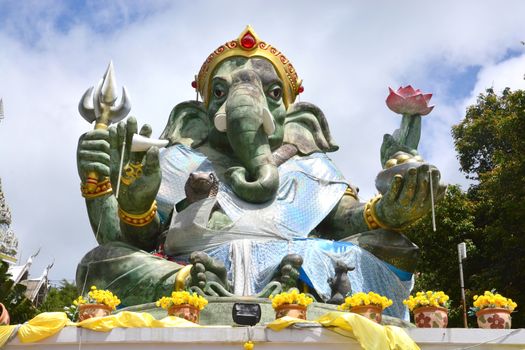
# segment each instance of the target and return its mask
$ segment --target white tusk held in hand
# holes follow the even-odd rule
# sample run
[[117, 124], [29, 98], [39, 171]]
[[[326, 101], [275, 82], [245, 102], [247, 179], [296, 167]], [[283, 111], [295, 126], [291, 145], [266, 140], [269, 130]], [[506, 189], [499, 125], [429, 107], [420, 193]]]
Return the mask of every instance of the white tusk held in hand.
[[147, 138], [147, 137], [138, 134], [134, 134], [133, 137], [132, 141], [131, 152], [144, 152], [148, 150], [152, 147], [155, 146], [159, 148], [162, 148], [167, 146], [169, 142], [168, 140], [156, 139]]

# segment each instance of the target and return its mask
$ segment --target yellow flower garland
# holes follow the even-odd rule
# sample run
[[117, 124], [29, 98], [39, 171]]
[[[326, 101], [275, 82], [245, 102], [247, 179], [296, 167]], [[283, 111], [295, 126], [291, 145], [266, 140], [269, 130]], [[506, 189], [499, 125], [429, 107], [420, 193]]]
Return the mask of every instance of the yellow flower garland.
[[411, 311], [420, 307], [439, 307], [448, 308], [449, 300], [449, 296], [442, 291], [436, 291], [438, 292], [430, 291], [424, 292], [417, 292], [415, 297], [410, 295], [409, 298], [404, 300], [403, 302], [409, 309]]
[[386, 297], [373, 292], [363, 293], [364, 292], [359, 292], [345, 298], [345, 302], [338, 306], [338, 310], [347, 311], [356, 306], [371, 305], [375, 305], [380, 306], [383, 310], [388, 307], [392, 305], [393, 301]]
[[191, 305], [201, 310], [208, 304], [208, 301], [203, 297], [195, 293], [191, 293], [186, 291], [179, 291], [177, 292], [172, 292], [171, 297], [163, 297], [159, 299], [156, 303], [156, 307], [162, 307], [163, 309], [167, 309], [174, 305], [178, 305], [187, 304]]
[[312, 298], [303, 293], [299, 293], [296, 289], [293, 289], [289, 292], [283, 292], [276, 295], [272, 295], [269, 297], [272, 302], [272, 307], [275, 309], [282, 305], [289, 304], [296, 304], [301, 305], [306, 307], [313, 302]]
[[117, 306], [121, 303], [121, 300], [109, 290], [100, 290], [95, 286], [91, 286], [91, 290], [88, 294], [87, 299], [82, 296], [79, 297], [73, 301], [73, 305], [77, 306], [88, 303], [99, 304], [103, 304], [108, 306], [112, 309], [115, 310]]
[[474, 303], [473, 302], [474, 307], [479, 309], [492, 308], [502, 308], [507, 309], [512, 312], [517, 307], [517, 303], [515, 303], [512, 299], [504, 297], [498, 293], [494, 294], [486, 290], [483, 295], [480, 296], [476, 295], [473, 297]]

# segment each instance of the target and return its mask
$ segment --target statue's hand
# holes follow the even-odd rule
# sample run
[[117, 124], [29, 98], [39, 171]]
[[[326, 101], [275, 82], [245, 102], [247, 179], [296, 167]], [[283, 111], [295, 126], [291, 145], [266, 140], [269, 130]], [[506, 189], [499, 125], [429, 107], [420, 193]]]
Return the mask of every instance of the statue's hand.
[[402, 152], [415, 156], [419, 154], [416, 149], [411, 149], [410, 147], [400, 144], [393, 136], [389, 134], [384, 134], [383, 140], [380, 151], [381, 157], [381, 163], [383, 168], [386, 168], [386, 162], [394, 157], [395, 153]]
[[109, 135], [108, 130], [101, 129], [97, 129], [88, 132], [82, 135], [79, 140], [77, 150], [77, 165], [79, 176], [84, 184], [86, 180], [88, 173], [95, 171], [101, 178], [110, 175], [110, 154]]
[[[397, 229], [413, 222], [427, 213], [431, 210], [431, 199], [429, 173], [429, 165], [425, 164], [418, 167], [411, 168], [403, 175], [395, 175], [389, 189], [383, 197], [376, 203], [375, 214], [380, 223], [385, 227]], [[432, 180], [434, 200], [436, 202], [443, 197], [447, 186], [440, 184], [440, 171], [432, 166]]]
[[[159, 163], [159, 151], [157, 147], [152, 147], [146, 152], [131, 152], [131, 147], [133, 134], [137, 134], [137, 123], [134, 117], [130, 117], [126, 122], [121, 122], [115, 127], [110, 128], [109, 132], [111, 180], [113, 189], [116, 193], [120, 167], [122, 159], [122, 171], [118, 199], [119, 207], [130, 214], [140, 214], [149, 210], [157, 194], [161, 180], [161, 175]], [[149, 137], [152, 131], [150, 126], [146, 124], [140, 129], [140, 135]], [[125, 147], [122, 147], [125, 139]]]

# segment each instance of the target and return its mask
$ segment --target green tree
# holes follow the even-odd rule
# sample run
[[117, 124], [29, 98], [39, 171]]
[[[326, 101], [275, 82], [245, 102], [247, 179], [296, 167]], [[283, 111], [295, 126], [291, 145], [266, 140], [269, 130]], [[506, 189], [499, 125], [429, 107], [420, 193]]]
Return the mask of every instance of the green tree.
[[[469, 188], [469, 198], [476, 203], [475, 226], [479, 229], [478, 234], [473, 237], [473, 242], [477, 249], [477, 254], [466, 262], [473, 268], [468, 281], [470, 288], [480, 293], [485, 290], [496, 289], [502, 294], [515, 300], [519, 307], [525, 307], [525, 294], [522, 287], [525, 276], [525, 136], [525, 90], [510, 91], [507, 87], [500, 96], [490, 89], [479, 96], [476, 104], [468, 108], [465, 119], [452, 130], [462, 170], [470, 178], [478, 181]], [[525, 327], [525, 314], [520, 312], [513, 315], [513, 327]]]
[[8, 311], [11, 319], [11, 324], [17, 324], [25, 322], [34, 317], [36, 310], [30, 300], [26, 298], [24, 294], [26, 287], [20, 284], [15, 284], [11, 277], [12, 277], [8, 272], [9, 265], [0, 259], [0, 302], [4, 304]]
[[416, 278], [415, 291], [440, 290], [449, 295], [452, 302], [449, 317], [449, 327], [463, 327], [460, 286], [458, 264], [457, 245], [462, 242], [467, 242], [469, 254], [474, 253], [476, 248], [471, 239], [476, 235], [476, 229], [474, 225], [475, 206], [458, 186], [449, 186], [444, 197], [436, 207], [436, 231], [434, 232], [432, 226], [432, 219], [430, 214], [421, 219], [404, 232], [412, 241], [420, 247], [420, 256], [416, 270]]
[[64, 307], [69, 307], [72, 303], [78, 296], [78, 292], [75, 284], [68, 281], [64, 279], [61, 282], [59, 287], [52, 287], [48, 293], [44, 302], [39, 309], [42, 312], [47, 312], [64, 311]]

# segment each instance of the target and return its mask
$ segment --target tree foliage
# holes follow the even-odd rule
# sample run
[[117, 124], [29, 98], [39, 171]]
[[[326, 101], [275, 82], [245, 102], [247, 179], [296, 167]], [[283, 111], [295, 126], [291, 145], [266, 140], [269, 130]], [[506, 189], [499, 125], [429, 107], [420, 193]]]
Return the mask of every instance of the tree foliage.
[[421, 219], [404, 232], [412, 241], [420, 247], [420, 256], [416, 270], [416, 283], [414, 287], [415, 291], [438, 290], [444, 291], [452, 301], [449, 325], [453, 327], [463, 327], [458, 261], [457, 245], [462, 242], [468, 242], [468, 252], [472, 252], [476, 249], [472, 242], [472, 237], [475, 236], [476, 228], [474, 224], [475, 207], [464, 192], [457, 186], [449, 186], [444, 197], [436, 207], [436, 232], [433, 231], [431, 213]]
[[8, 272], [9, 265], [5, 262], [0, 260], [0, 302], [3, 303], [9, 312], [11, 324], [17, 324], [25, 322], [32, 318], [36, 314], [36, 310], [30, 300], [26, 298], [24, 294], [26, 287], [20, 284], [15, 284]]
[[64, 307], [69, 307], [72, 303], [78, 296], [78, 292], [75, 284], [68, 281], [64, 279], [61, 282], [59, 287], [54, 287], [50, 288], [45, 301], [39, 308], [39, 311], [44, 312], [53, 312], [64, 311]]
[[522, 288], [525, 277], [525, 91], [505, 89], [500, 96], [490, 89], [480, 95], [475, 105], [468, 107], [465, 118], [452, 131], [462, 171], [474, 182], [465, 194], [458, 187], [450, 187], [444, 199], [437, 207], [437, 231], [432, 233], [430, 215], [411, 227], [407, 234], [421, 249], [421, 259], [418, 266], [419, 275], [416, 281], [416, 290], [443, 289], [453, 301], [450, 326], [462, 326], [460, 307], [460, 293], [457, 250], [457, 243], [467, 242], [468, 257], [464, 262], [465, 284], [468, 304], [472, 305], [472, 296], [493, 289], [518, 303], [518, 312], [513, 314], [513, 328], [525, 327], [525, 314], [519, 309], [525, 309], [525, 294]]
[[[525, 141], [525, 90], [510, 91], [507, 87], [499, 97], [491, 88], [480, 95], [476, 104], [468, 108], [465, 119], [452, 130], [462, 170], [469, 176], [479, 181], [469, 189], [469, 196], [476, 205], [476, 217], [475, 224], [480, 233], [474, 237], [473, 242], [479, 250], [471, 263], [478, 267], [473, 271], [469, 281], [478, 292], [495, 288], [502, 294], [517, 301], [519, 307], [525, 308], [525, 294], [522, 287], [525, 276]], [[513, 315], [513, 326], [525, 326], [525, 317], [523, 311]]]

